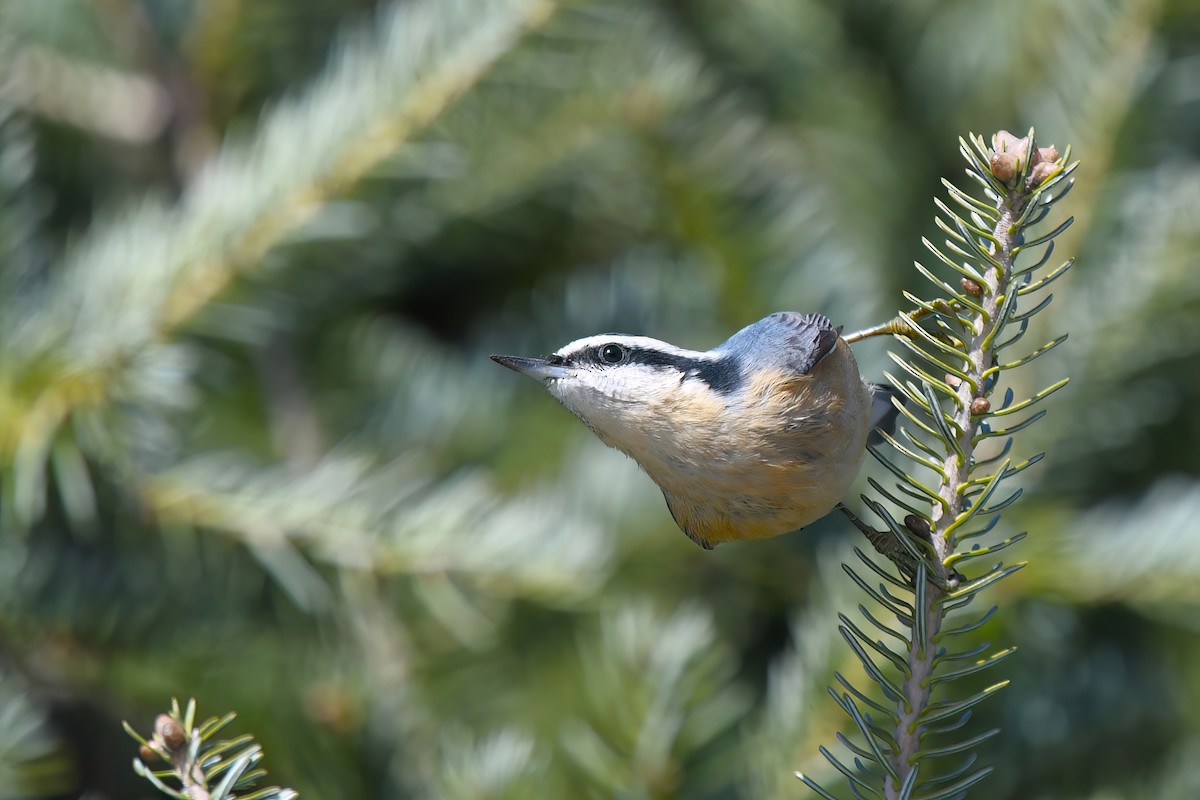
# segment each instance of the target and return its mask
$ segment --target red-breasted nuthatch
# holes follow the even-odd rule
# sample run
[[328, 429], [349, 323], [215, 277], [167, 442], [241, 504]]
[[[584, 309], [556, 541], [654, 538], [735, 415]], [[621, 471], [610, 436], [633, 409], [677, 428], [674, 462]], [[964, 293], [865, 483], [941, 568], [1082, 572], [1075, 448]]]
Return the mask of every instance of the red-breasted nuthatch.
[[746, 327], [712, 350], [690, 351], [647, 337], [608, 333], [574, 341], [547, 358], [491, 356], [502, 365], [543, 382], [547, 389], [606, 443], [633, 458], [658, 485], [678, 526], [706, 550], [728, 540], [767, 538], [801, 528], [833, 510], [862, 467], [869, 431], [894, 412], [888, 394], [863, 381], [849, 346], [828, 319], [822, 315], [779, 312]]

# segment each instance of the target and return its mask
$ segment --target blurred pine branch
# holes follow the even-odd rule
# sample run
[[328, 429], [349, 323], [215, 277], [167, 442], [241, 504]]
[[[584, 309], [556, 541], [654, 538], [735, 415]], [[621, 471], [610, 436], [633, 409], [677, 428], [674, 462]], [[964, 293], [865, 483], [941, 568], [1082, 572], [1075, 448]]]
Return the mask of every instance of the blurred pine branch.
[[553, 4], [536, 0], [498, 0], [484, 4], [460, 2], [401, 4], [380, 20], [381, 34], [349, 40], [330, 69], [305, 95], [275, 108], [249, 143], [228, 146], [200, 175], [176, 208], [149, 201], [119, 220], [98, 226], [67, 254], [57, 279], [41, 297], [9, 301], [3, 383], [23, 389], [12, 397], [0, 436], [3, 453], [24, 455], [22, 469], [36, 469], [58, 427], [77, 409], [100, 409], [118, 393], [122, 377], [147, 349], [206, 305], [240, 271], [257, 264], [281, 238], [310, 219], [323, 202], [346, 190], [414, 133], [434, 120], [529, 32], [551, 16]]
[[144, 497], [164, 523], [190, 525], [235, 535], [255, 550], [284, 555], [295, 543], [316, 559], [350, 570], [360, 569], [387, 575], [454, 575], [480, 582], [494, 595], [568, 598], [589, 593], [606, 570], [610, 548], [598, 528], [554, 498], [563, 493], [553, 485], [515, 497], [501, 497], [483, 476], [464, 473], [438, 481], [414, 458], [377, 466], [367, 457], [331, 456], [304, 475], [289, 469], [266, 471], [229, 455], [216, 454], [192, 460], [151, 480]]
[[0, 799], [13, 800], [47, 796], [69, 790], [72, 782], [71, 764], [47, 722], [46, 713], [30, 695], [28, 686], [12, 674], [0, 674]]
[[[1109, 603], [1119, 600], [1147, 614], [1189, 628], [1195, 628], [1195, 611], [1200, 605], [1200, 541], [1192, 533], [1193, 522], [1200, 513], [1200, 483], [1176, 474], [1158, 480], [1136, 503], [1111, 500], [1061, 523], [1064, 532], [1056, 539], [1036, 545], [1037, 560], [1047, 566], [1032, 569], [1024, 579], [1035, 584], [1042, 593], [1067, 596], [1076, 603]], [[1063, 573], [1071, 575], [1071, 581], [1060, 580]]]

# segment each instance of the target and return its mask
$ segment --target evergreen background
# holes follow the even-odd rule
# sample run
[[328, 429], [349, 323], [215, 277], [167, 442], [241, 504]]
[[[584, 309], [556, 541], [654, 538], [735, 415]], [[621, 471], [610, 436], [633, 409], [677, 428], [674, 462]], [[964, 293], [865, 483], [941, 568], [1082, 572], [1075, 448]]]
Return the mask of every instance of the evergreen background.
[[[943, 176], [959, 179], [958, 135], [1037, 126], [1041, 143], [1075, 146], [1078, 185], [1064, 205], [1078, 220], [1057, 246], [1080, 261], [1039, 323], [1072, 339], [1026, 371], [1027, 389], [1072, 376], [1017, 448], [1048, 453], [1001, 526], [1032, 533], [1016, 555], [1033, 563], [993, 593], [1001, 609], [982, 637], [1021, 650], [1001, 668], [1013, 685], [977, 709], [972, 729], [1004, 728], [981, 755], [998, 769], [971, 798], [1194, 798], [1200, 795], [1200, 6], [1190, 0], [918, 1], [763, 0], [372, 3], [361, 0], [6, 0], [0, 7], [0, 711], [0, 797], [148, 797], [119, 720], [146, 731], [172, 695], [198, 697], [202, 716], [233, 710], [265, 746], [271, 778], [312, 798], [802, 798], [796, 769], [833, 781], [816, 750], [845, 725], [824, 690], [834, 670], [857, 674], [834, 617], [861, 601], [839, 567], [856, 535], [837, 517], [796, 535], [702, 552], [675, 529], [658, 492], [630, 461], [605, 448], [540, 389], [487, 361], [489, 352], [539, 354], [588, 333], [621, 329], [704, 349], [774, 309], [821, 310], [851, 330], [888, 319], [911, 288]], [[883, 374], [885, 341], [857, 347], [864, 373]]]

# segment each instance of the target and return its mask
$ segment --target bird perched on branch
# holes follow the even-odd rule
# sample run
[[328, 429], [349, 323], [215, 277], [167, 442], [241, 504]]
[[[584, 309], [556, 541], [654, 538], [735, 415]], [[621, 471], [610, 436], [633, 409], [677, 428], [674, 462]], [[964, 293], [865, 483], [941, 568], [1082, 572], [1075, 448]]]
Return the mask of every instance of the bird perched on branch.
[[542, 382], [558, 401], [582, 420], [604, 443], [632, 457], [661, 488], [674, 520], [691, 539], [706, 549], [729, 540], [767, 538], [801, 528], [825, 516], [839, 501], [862, 467], [869, 431], [896, 415], [887, 389], [865, 383], [841, 331], [822, 315], [778, 312], [746, 327], [712, 350], [695, 352], [647, 337], [611, 333], [576, 340], [546, 358], [492, 355], [495, 362]]

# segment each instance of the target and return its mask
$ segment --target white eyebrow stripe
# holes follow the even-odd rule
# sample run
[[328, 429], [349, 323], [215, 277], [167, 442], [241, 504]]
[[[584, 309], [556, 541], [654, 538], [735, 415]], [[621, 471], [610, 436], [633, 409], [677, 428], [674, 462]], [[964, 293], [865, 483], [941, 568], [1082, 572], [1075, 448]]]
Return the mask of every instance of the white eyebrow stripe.
[[606, 344], [614, 343], [632, 348], [661, 352], [668, 355], [699, 360], [715, 360], [721, 358], [720, 354], [709, 351], [696, 351], [683, 348], [650, 337], [621, 334], [599, 334], [575, 340], [556, 351], [555, 355], [566, 356], [576, 354]]

